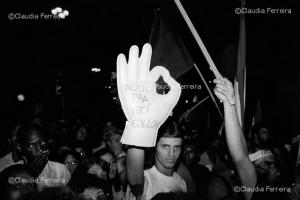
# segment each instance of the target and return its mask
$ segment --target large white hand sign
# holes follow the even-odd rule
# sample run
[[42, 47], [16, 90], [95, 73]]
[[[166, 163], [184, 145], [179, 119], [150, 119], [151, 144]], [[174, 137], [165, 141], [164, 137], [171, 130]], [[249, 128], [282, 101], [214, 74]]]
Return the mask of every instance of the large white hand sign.
[[[181, 87], [170, 75], [168, 70], [161, 66], [156, 66], [150, 72], [150, 65], [152, 49], [150, 44], [144, 44], [140, 58], [139, 56], [139, 50], [137, 46], [133, 46], [130, 48], [128, 62], [123, 54], [120, 54], [117, 59], [117, 82], [119, 99], [120, 99], [122, 107], [127, 119], [126, 126], [120, 142], [124, 144], [146, 147], [150, 147], [155, 146], [158, 129], [165, 121], [178, 101], [181, 93]], [[165, 81], [170, 87], [168, 94], [161, 95], [156, 92], [156, 82], [161, 75]]]

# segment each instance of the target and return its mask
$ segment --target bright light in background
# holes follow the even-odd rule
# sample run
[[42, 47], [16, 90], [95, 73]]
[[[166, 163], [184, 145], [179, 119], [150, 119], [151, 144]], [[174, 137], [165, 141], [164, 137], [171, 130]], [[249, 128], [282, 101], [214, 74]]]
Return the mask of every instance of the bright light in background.
[[58, 7], [55, 8], [55, 9], [58, 13], [62, 12], [62, 8]]
[[60, 7], [57, 7], [53, 9], [52, 8], [51, 12], [54, 16], [58, 16], [59, 18], [63, 19], [67, 16], [69, 15], [69, 11], [68, 10], [64, 10]]
[[69, 11], [68, 10], [64, 10], [63, 13], [66, 17], [67, 16], [69, 15]]
[[101, 69], [99, 68], [91, 68], [91, 71], [96, 73], [101, 71]]
[[25, 96], [22, 94], [18, 94], [17, 97], [18, 101], [24, 101], [25, 100]]
[[51, 12], [53, 15], [57, 15], [57, 13], [56, 9], [52, 9]]

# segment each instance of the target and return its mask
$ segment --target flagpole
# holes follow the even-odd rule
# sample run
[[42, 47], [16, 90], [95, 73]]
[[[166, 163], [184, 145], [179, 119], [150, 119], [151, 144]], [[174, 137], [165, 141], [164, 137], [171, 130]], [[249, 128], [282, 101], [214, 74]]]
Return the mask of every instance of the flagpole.
[[202, 40], [196, 30], [188, 15], [185, 10], [180, 1], [181, 0], [174, 0], [175, 3], [180, 12], [188, 26], [194, 37], [197, 43], [201, 50], [209, 65], [211, 70], [214, 74], [217, 79], [221, 77], [222, 77], [215, 65], [206, 48]]
[[[246, 98], [246, 38], [245, 15], [241, 12], [240, 19], [239, 42], [237, 58], [237, 66], [235, 79], [234, 84], [235, 95], [236, 101], [236, 105], [239, 122], [242, 129], [246, 128], [245, 127], [245, 120], [244, 118]], [[241, 9], [243, 9], [245, 5], [245, 0], [241, 0]]]
[[197, 107], [203, 102], [209, 98], [209, 96], [206, 97], [202, 100], [196, 104], [190, 109], [188, 110], [191, 111], [192, 111]]
[[223, 119], [223, 115], [220, 109], [219, 108], [219, 107], [214, 97], [214, 96], [211, 91], [207, 83], [198, 67], [195, 63], [193, 64], [195, 68], [202, 80], [209, 94], [209, 95], [212, 99], [212, 100], [214, 103], [222, 119]]

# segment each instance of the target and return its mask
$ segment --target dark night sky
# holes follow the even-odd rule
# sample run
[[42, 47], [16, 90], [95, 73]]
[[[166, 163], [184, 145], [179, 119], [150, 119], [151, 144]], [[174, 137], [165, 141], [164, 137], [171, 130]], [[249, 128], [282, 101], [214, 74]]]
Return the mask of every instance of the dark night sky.
[[[7, 13], [40, 14], [41, 12], [50, 14], [51, 9], [58, 6], [69, 10], [70, 14], [65, 20], [7, 20], [7, 24], [4, 51], [4, 57], [6, 61], [4, 65], [5, 88], [4, 97], [6, 101], [4, 108], [8, 121], [13, 121], [18, 114], [18, 103], [15, 98], [17, 93], [22, 92], [30, 98], [39, 100], [50, 110], [55, 110], [55, 81], [58, 70], [63, 73], [64, 88], [69, 112], [77, 110], [91, 110], [96, 113], [107, 113], [108, 106], [104, 105], [110, 93], [102, 88], [109, 83], [110, 72], [115, 70], [115, 61], [119, 52], [127, 53], [130, 46], [134, 44], [141, 46], [148, 40], [153, 18], [153, 9], [159, 7], [162, 11], [167, 13], [170, 19], [183, 38], [194, 59], [209, 81], [213, 78], [201, 53], [179, 15], [172, 1], [168, 0], [142, 1], [135, 0], [129, 1], [122, 0], [100, 1], [92, 0], [62, 1], [17, 1], [13, 0], [8, 3]], [[296, 45], [298, 40], [295, 1], [247, 1], [247, 8], [292, 8], [292, 14], [246, 14], [247, 26], [247, 121], [249, 121], [254, 111], [257, 97], [261, 100], [264, 121], [272, 127], [273, 133], [285, 140], [299, 132], [300, 112], [300, 71], [296, 63]], [[234, 75], [236, 46], [238, 38], [238, 15], [234, 14], [234, 9], [239, 6], [239, 1], [182, 1], [197, 30], [221, 73], [232, 79]], [[195, 76], [195, 72], [191, 72], [182, 78], [189, 83], [199, 83], [199, 77]], [[94, 74], [89, 71], [93, 67], [100, 67], [102, 71], [98, 74]]]

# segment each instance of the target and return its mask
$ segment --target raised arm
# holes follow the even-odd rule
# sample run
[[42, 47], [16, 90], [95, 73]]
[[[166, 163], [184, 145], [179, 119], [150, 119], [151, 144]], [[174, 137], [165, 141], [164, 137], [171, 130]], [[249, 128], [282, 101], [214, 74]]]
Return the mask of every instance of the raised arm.
[[128, 149], [127, 154], [126, 166], [127, 174], [127, 179], [131, 187], [131, 190], [134, 195], [138, 198], [142, 197], [144, 185], [144, 157], [145, 153], [143, 149], [135, 147], [132, 147]]
[[[144, 152], [143, 147], [154, 147], [156, 143], [157, 132], [159, 128], [165, 121], [178, 101], [181, 93], [180, 85], [171, 77], [167, 69], [160, 66], [156, 66], [150, 72], [150, 65], [152, 50], [151, 46], [148, 44], [144, 44], [141, 56], [139, 56], [139, 50], [137, 46], [132, 46], [129, 51], [128, 63], [123, 54], [120, 54], [117, 59], [117, 79], [118, 93], [124, 114], [125, 114], [127, 119], [126, 126], [121, 139], [121, 142], [130, 146], [127, 155], [126, 167], [128, 181], [136, 197], [141, 197], [144, 183], [148, 183], [144, 179]], [[156, 82], [161, 75], [164, 81], [171, 87], [167, 94], [161, 95], [156, 92]]]
[[[231, 156], [237, 170], [240, 179], [242, 184], [242, 186], [246, 186], [248, 188], [252, 188], [256, 185], [257, 179], [255, 169], [248, 156], [247, 148], [246, 143], [243, 132], [240, 126], [237, 114], [235, 103], [235, 97], [234, 90], [232, 84], [228, 79], [224, 78], [216, 79], [215, 78], [214, 82], [216, 86], [214, 91], [217, 97], [222, 101], [224, 106], [225, 124], [225, 130], [227, 143], [229, 150]], [[244, 192], [245, 199], [250, 200], [252, 196], [252, 192]]]

